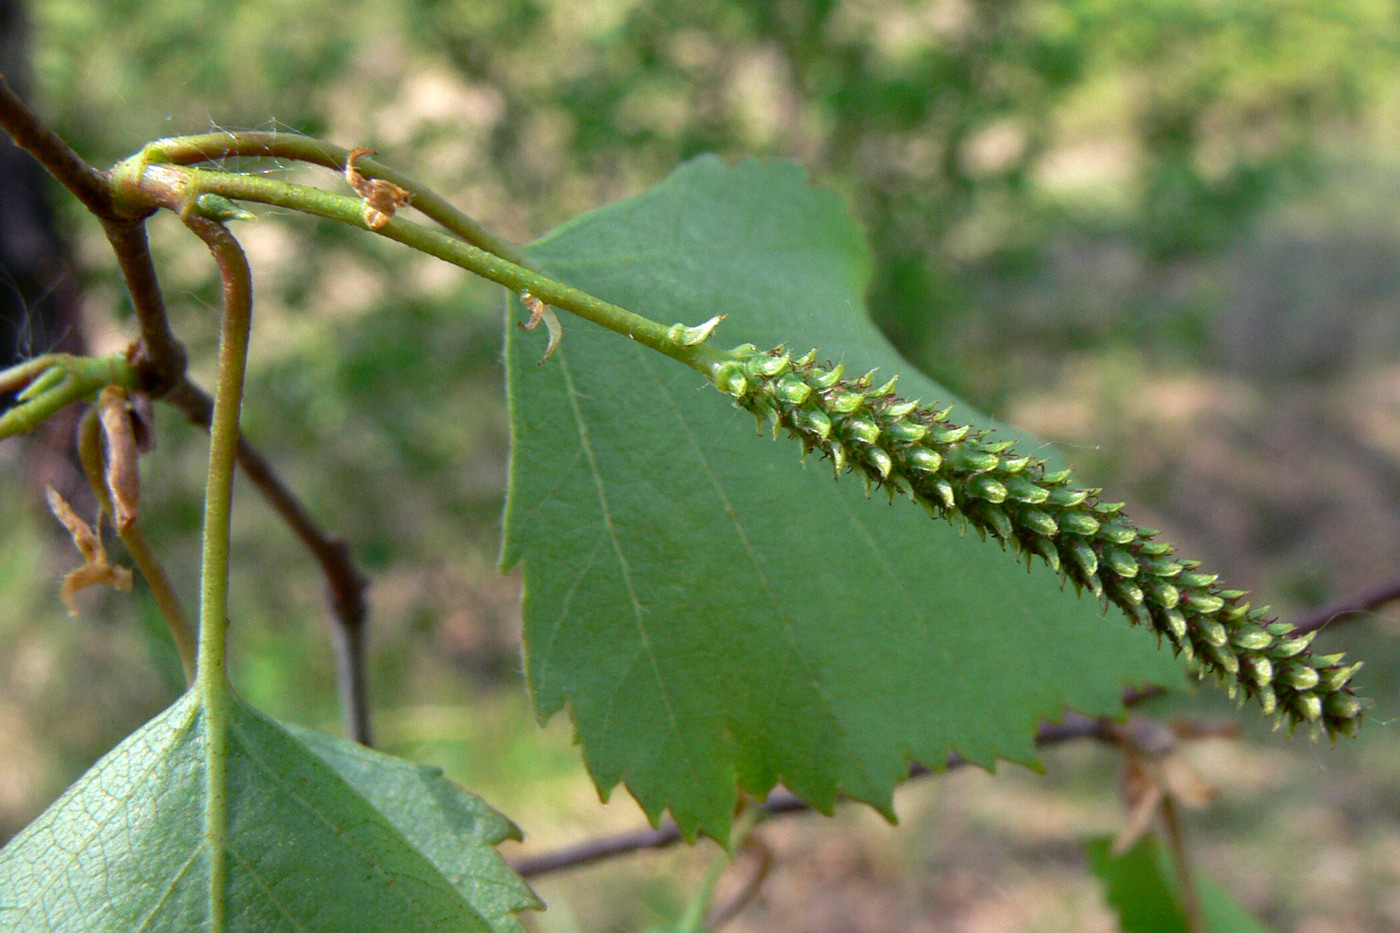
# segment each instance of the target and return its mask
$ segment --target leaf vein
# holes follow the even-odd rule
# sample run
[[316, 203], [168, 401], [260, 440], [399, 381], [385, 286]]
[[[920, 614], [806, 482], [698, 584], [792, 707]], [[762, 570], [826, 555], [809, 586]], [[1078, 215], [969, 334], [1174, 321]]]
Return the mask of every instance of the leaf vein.
[[688, 747], [683, 740], [679, 719], [659, 665], [643, 616], [643, 609], [637, 595], [630, 565], [624, 552], [615, 527], [603, 479], [579, 400], [579, 395], [567, 358], [560, 358], [560, 366], [565, 378], [568, 396], [600, 502], [604, 524], [618, 562], [632, 607], [639, 638], [653, 673], [673, 733], [682, 754], [694, 768], [695, 763]]

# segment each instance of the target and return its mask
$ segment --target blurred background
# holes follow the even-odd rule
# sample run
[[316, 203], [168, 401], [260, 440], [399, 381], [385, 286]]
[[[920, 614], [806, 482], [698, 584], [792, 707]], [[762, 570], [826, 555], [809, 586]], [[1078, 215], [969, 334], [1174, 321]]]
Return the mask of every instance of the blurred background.
[[[230, 128], [312, 133], [346, 146], [369, 145], [505, 235], [526, 242], [577, 213], [644, 190], [697, 152], [795, 159], [849, 201], [877, 256], [870, 313], [908, 359], [986, 410], [1062, 445], [1081, 478], [1130, 503], [1133, 516], [1289, 617], [1396, 575], [1400, 544], [1400, 8], [1380, 0], [471, 0], [215, 2], [211, 0], [0, 0], [2, 69], [85, 158], [105, 167], [157, 137]], [[519, 674], [518, 579], [495, 571], [508, 439], [500, 360], [503, 305], [499, 290], [394, 244], [262, 210], [238, 231], [253, 263], [258, 302], [245, 427], [325, 525], [346, 537], [372, 578], [371, 686], [380, 747], [443, 767], [522, 824], [528, 853], [643, 822], [625, 793], [599, 805], [562, 718], [536, 728]], [[1042, 776], [1014, 768], [924, 780], [900, 792], [898, 829], [854, 806], [765, 828], [777, 864], [758, 898], [728, 929], [752, 931], [1114, 930], [1078, 840], [1123, 826], [1113, 752], [1086, 744], [1048, 751]], [[1195, 745], [1188, 757], [1221, 796], [1186, 822], [1199, 865], [1273, 929], [1311, 932], [1400, 930], [1400, 611], [1340, 624], [1320, 645], [1367, 659], [1358, 683], [1379, 702], [1361, 739], [1333, 748], [1273, 734], [1247, 709], [1241, 739]], [[69, 619], [57, 597], [58, 578], [78, 560], [37, 492], [65, 470], [62, 436], [0, 446], [0, 842], [14, 834], [103, 752], [179, 694], [180, 676], [149, 595], [85, 595], [83, 617]], [[247, 700], [284, 718], [338, 731], [327, 615], [315, 566], [246, 485], [240, 485], [234, 543], [234, 681]], [[13, 356], [80, 344], [111, 353], [131, 334], [130, 308], [99, 227], [47, 181], [23, 180], [19, 159], [0, 182], [0, 221], [33, 214], [26, 250], [0, 253], [0, 338]], [[675, 915], [714, 852], [644, 854], [538, 882], [551, 911], [528, 920], [541, 933], [641, 930]], [[145, 529], [193, 605], [205, 441], [169, 411], [158, 412], [159, 448], [143, 460]], [[219, 293], [208, 253], [167, 217], [151, 230], [174, 327], [192, 350], [194, 376], [209, 386]], [[1185, 716], [1236, 717], [1224, 699], [1207, 690], [1167, 708]], [[309, 181], [308, 171], [251, 162], [242, 167]]]

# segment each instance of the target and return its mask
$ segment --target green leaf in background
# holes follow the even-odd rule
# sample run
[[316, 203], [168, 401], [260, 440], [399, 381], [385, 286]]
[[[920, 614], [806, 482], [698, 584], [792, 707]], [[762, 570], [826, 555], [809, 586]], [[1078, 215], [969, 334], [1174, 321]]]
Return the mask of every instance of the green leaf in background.
[[[1186, 916], [1180, 905], [1180, 890], [1169, 854], [1150, 836], [1145, 836], [1130, 850], [1115, 859], [1110, 852], [1114, 841], [1109, 837], [1095, 838], [1084, 842], [1094, 872], [1105, 886], [1106, 901], [1118, 915], [1122, 933], [1189, 933]], [[1197, 867], [1195, 874], [1202, 915], [1208, 933], [1267, 933], [1266, 929], [1235, 903], [1222, 888], [1201, 878]]]
[[[524, 562], [526, 671], [541, 718], [569, 705], [590, 771], [603, 794], [623, 781], [654, 821], [668, 807], [683, 831], [725, 838], [738, 786], [760, 798], [780, 781], [823, 812], [843, 793], [890, 812], [892, 790], [914, 759], [937, 768], [951, 750], [988, 767], [998, 758], [1032, 764], [1036, 723], [1071, 708], [1091, 714], [1118, 713], [1124, 684], [1181, 682], [1180, 667], [1146, 634], [1059, 589], [1054, 574], [1037, 565], [1033, 570], [902, 500], [867, 499], [859, 480], [833, 481], [829, 464], [812, 456], [803, 467], [796, 444], [756, 436], [753, 422], [691, 370], [585, 322], [565, 318], [563, 345], [542, 366], [543, 339], [509, 328], [507, 352], [513, 447], [502, 566]], [[533, 246], [530, 253], [551, 275], [659, 321], [696, 323], [723, 312], [717, 342], [820, 349], [855, 373], [879, 366], [910, 398], [951, 401], [949, 393], [905, 364], [865, 317], [862, 302], [870, 264], [857, 227], [838, 197], [809, 188], [797, 166], [748, 162], [730, 169], [712, 156], [686, 164], [650, 193], [578, 218]], [[1047, 456], [1046, 446], [997, 425], [1025, 453]], [[994, 423], [961, 404], [954, 414], [987, 427]]]
[[[320, 740], [315, 753], [275, 723], [235, 699], [232, 706], [227, 750], [229, 803], [227, 917], [229, 931], [459, 931], [473, 933], [512, 929], [498, 922], [503, 891], [490, 889], [500, 878], [476, 852], [450, 859], [418, 850], [399, 829], [405, 818], [379, 813], [337, 770], [356, 773], [356, 782], [382, 795], [404, 780], [404, 765], [371, 772], [370, 763]], [[202, 929], [208, 925], [210, 897], [204, 833], [204, 738], [202, 709], [192, 691], [90, 768], [61, 798], [0, 851], [0, 931], [109, 931]], [[471, 803], [447, 799], [423, 817], [436, 833], [435, 820], [455, 821], [474, 846], [501, 830]], [[486, 885], [445, 877], [438, 865], [477, 875]], [[420, 780], [417, 797], [445, 794], [442, 783]], [[480, 914], [462, 893], [478, 888], [484, 892]], [[473, 829], [462, 825], [467, 812], [482, 820]]]

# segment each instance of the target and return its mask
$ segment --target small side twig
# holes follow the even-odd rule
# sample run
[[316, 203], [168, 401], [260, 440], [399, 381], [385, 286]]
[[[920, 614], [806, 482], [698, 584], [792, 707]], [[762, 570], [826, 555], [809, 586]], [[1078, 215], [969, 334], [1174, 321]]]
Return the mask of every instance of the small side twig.
[[707, 931], [717, 931], [740, 913], [758, 894], [771, 871], [774, 860], [772, 851], [762, 840], [760, 836], [753, 834], [745, 839], [741, 850], [753, 853], [756, 863], [741, 889], [728, 900], [717, 908], [706, 918], [705, 927]]
[[1400, 598], [1400, 577], [1344, 598], [1305, 615], [1293, 624], [1297, 634], [1304, 634], [1324, 628], [1336, 621], [1370, 612]]
[[[365, 596], [368, 581], [356, 570], [346, 541], [329, 535], [318, 525], [294, 493], [285, 485], [266, 458], [244, 437], [240, 436], [237, 451], [238, 466], [316, 560], [327, 582], [337, 660], [337, 679], [347, 733], [353, 740], [367, 746], [372, 742], [366, 671], [367, 606]], [[163, 400], [184, 414], [189, 421], [208, 430], [213, 410], [213, 399], [199, 387], [183, 376]]]

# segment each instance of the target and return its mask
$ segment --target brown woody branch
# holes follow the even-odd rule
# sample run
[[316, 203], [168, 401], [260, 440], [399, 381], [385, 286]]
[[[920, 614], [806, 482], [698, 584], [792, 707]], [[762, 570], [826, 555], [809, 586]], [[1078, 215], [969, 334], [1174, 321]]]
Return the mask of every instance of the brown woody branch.
[[[212, 418], [213, 400], [185, 378], [188, 354], [170, 329], [161, 288], [149, 249], [143, 218], [120, 211], [114, 201], [108, 175], [87, 163], [34, 113], [0, 75], [0, 127], [23, 149], [32, 155], [100, 220], [117, 257], [138, 318], [141, 336], [131, 359], [140, 376], [142, 392], [153, 397], [165, 397], [189, 419], [207, 429]], [[239, 437], [238, 464], [320, 564], [328, 583], [335, 625], [339, 685], [348, 731], [355, 740], [369, 745], [370, 735], [365, 671], [366, 581], [354, 568], [345, 541], [325, 535], [256, 449]]]
[[28, 152], [85, 206], [103, 225], [126, 280], [141, 329], [141, 339], [133, 360], [141, 376], [142, 390], [152, 396], [161, 396], [183, 375], [187, 355], [170, 330], [159, 285], [150, 256], [142, 218], [126, 214], [116, 207], [107, 173], [88, 164], [21, 99], [0, 74], [0, 126], [18, 146]]
[[152, 259], [143, 220], [100, 218], [109, 241], [116, 255], [137, 316], [140, 338], [131, 360], [138, 373], [141, 391], [152, 398], [162, 398], [183, 379], [187, 363], [187, 352], [170, 329], [160, 284]]
[[106, 174], [87, 163], [61, 138], [42, 121], [14, 91], [0, 73], [0, 126], [18, 146], [31, 154], [62, 184], [79, 199], [90, 212], [104, 219], [120, 217], [114, 205]]
[[[678, 826], [669, 822], [657, 828], [648, 828], [589, 840], [540, 855], [521, 858], [512, 862], [512, 869], [525, 878], [583, 866], [631, 852], [669, 847], [683, 838]], [[1038, 730], [1036, 744], [1043, 747], [1061, 744], [1075, 739], [1092, 737], [1114, 742], [1110, 720], [1067, 712], [1062, 723], [1045, 723]], [[790, 791], [780, 788], [768, 796], [759, 806], [765, 817], [808, 812], [814, 809]], [[918, 763], [911, 765], [909, 779], [962, 768], [970, 763], [956, 754], [950, 754], [943, 769], [936, 771]]]

